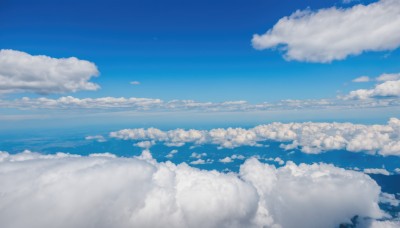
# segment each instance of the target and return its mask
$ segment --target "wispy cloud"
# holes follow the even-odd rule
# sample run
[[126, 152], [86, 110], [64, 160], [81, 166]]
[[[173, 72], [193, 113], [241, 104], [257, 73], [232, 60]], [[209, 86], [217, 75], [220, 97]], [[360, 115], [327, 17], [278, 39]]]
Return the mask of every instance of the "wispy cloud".
[[133, 85], [139, 85], [142, 84], [138, 81], [131, 81], [130, 84]]

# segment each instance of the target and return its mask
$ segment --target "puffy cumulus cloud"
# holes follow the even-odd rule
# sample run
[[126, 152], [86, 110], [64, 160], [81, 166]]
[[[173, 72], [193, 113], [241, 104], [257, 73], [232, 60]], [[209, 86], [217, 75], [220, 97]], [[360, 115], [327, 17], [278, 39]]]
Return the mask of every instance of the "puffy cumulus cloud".
[[74, 57], [66, 58], [54, 58], [42, 55], [34, 56], [24, 52], [12, 50], [0, 50], [0, 93], [21, 92], [31, 92], [41, 94], [73, 92], [81, 90], [96, 90], [100, 88], [99, 85], [88, 81], [93, 77], [98, 76], [99, 72], [95, 64], [88, 61], [78, 59]]
[[240, 168], [240, 173], [223, 173], [196, 169], [185, 164], [175, 165], [169, 162], [159, 163], [152, 159], [148, 151], [144, 151], [145, 155], [138, 158], [125, 158], [106, 156], [94, 156], [80, 157], [53, 155], [42, 155], [29, 152], [13, 155], [0, 151], [0, 226], [17, 228], [66, 227], [114, 227], [118, 228], [131, 227], [320, 227], [335, 227], [342, 223], [347, 223], [356, 215], [371, 218], [380, 218], [384, 213], [378, 208], [380, 188], [370, 177], [362, 173], [346, 170], [325, 164], [297, 165], [291, 162], [280, 168], [261, 163], [254, 158], [246, 161]]
[[126, 140], [151, 140], [162, 142], [168, 146], [182, 146], [187, 143], [192, 143], [196, 145], [209, 144], [214, 144], [219, 146], [219, 148], [234, 148], [242, 146], [261, 146], [261, 142], [273, 141], [282, 142], [281, 147], [287, 150], [298, 148], [305, 153], [319, 153], [323, 151], [343, 149], [354, 152], [365, 152], [369, 153], [376, 152], [381, 155], [400, 155], [400, 120], [395, 118], [391, 118], [386, 125], [367, 125], [347, 123], [316, 123], [312, 122], [296, 123], [281, 123], [277, 122], [264, 125], [260, 125], [250, 129], [236, 128], [220, 128], [208, 130], [189, 130], [177, 129], [168, 131], [164, 131], [154, 128], [145, 129], [141, 128], [137, 129], [125, 129], [110, 133], [109, 137]]
[[347, 8], [338, 8], [334, 7], [313, 11], [309, 10], [297, 11], [291, 15], [281, 19], [269, 30], [265, 34], [253, 36], [252, 43], [255, 49], [281, 48], [285, 53], [285, 58], [291, 60], [326, 63], [335, 60], [341, 60], [350, 55], [358, 55], [366, 51], [377, 51], [392, 50], [400, 47], [400, 5], [398, 0], [380, 0], [380, 1], [365, 5], [360, 4]]
[[400, 80], [395, 80], [397, 81], [386, 81], [377, 85], [372, 89], [362, 89], [351, 91], [348, 95], [343, 97], [345, 99], [354, 99], [363, 100], [372, 98], [393, 97], [400, 97]]
[[246, 158], [242, 155], [238, 155], [234, 154], [234, 155], [229, 156], [231, 157], [227, 157], [220, 159], [219, 158], [219, 162], [224, 163], [230, 163], [234, 161], [235, 160], [243, 160]]
[[[362, 89], [351, 91], [348, 95], [344, 96], [339, 96], [339, 98], [346, 100], [363, 100], [375, 98], [388, 98], [392, 97], [396, 98], [400, 97], [400, 74], [397, 73], [393, 74], [386, 74], [386, 73], [374, 78], [378, 83], [374, 88], [370, 89]], [[364, 79], [364, 77], [367, 77], [369, 82], [369, 77], [365, 76], [358, 78], [352, 81], [362, 82]]]
[[155, 145], [155, 142], [153, 141], [142, 141], [140, 142], [139, 142], [135, 144], [134, 145], [141, 148], [146, 149], [148, 149], [154, 145]]

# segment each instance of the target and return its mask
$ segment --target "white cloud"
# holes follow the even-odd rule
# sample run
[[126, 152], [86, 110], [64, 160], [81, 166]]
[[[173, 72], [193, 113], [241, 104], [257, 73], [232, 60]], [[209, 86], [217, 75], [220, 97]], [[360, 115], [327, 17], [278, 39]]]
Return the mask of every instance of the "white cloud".
[[196, 169], [185, 164], [175, 165], [169, 162], [157, 164], [148, 152], [140, 158], [84, 157], [45, 155], [29, 153], [13, 155], [4, 152], [0, 152], [0, 212], [0, 226], [17, 228], [66, 227], [113, 227], [117, 228], [134, 227], [322, 227], [337, 227], [339, 224], [349, 222], [353, 216], [379, 218], [384, 215], [378, 207], [380, 188], [371, 178], [362, 173], [346, 170], [325, 164], [299, 165], [289, 162], [281, 168], [263, 164], [254, 158], [246, 161], [240, 168], [240, 173], [224, 173]]
[[[398, 99], [400, 96], [400, 74], [396, 73], [390, 74], [385, 73], [375, 78], [378, 83], [374, 88], [370, 89], [362, 89], [350, 91], [348, 95], [342, 96], [338, 97], [345, 100], [363, 100], [380, 98], [384, 98], [386, 99], [391, 98]], [[358, 82], [362, 82], [364, 77], [365, 77], [369, 80], [368, 76], [363, 76], [352, 81], [359, 79]]]
[[24, 52], [12, 50], [0, 50], [0, 93], [27, 92], [42, 94], [76, 92], [82, 90], [96, 90], [100, 88], [99, 85], [88, 81], [93, 77], [98, 76], [99, 72], [95, 64], [88, 61], [78, 59], [74, 57], [66, 58], [54, 58], [42, 55], [34, 56]]
[[233, 159], [230, 157], [226, 157], [222, 159], [219, 159], [219, 162], [224, 163], [229, 163], [233, 162]]
[[208, 155], [205, 153], [199, 153], [193, 152], [190, 157], [192, 158], [196, 158], [199, 159], [203, 157], [206, 157]]
[[395, 155], [400, 156], [400, 120], [395, 118], [391, 118], [386, 125], [367, 125], [347, 123], [315, 123], [311, 122], [299, 123], [281, 123], [277, 122], [264, 125], [260, 125], [250, 129], [236, 128], [220, 128], [208, 130], [197, 130], [193, 129], [189, 130], [177, 129], [168, 131], [164, 131], [154, 128], [145, 129], [141, 128], [137, 129], [126, 129], [110, 133], [109, 137], [126, 140], [153, 140], [157, 142], [162, 142], [168, 146], [182, 146], [187, 143], [192, 143], [196, 145], [211, 144], [217, 145], [221, 148], [234, 148], [242, 146], [260, 146], [260, 142], [273, 141], [282, 142], [281, 148], [288, 150], [297, 148], [306, 153], [319, 153], [323, 151], [334, 150], [345, 150], [353, 152], [358, 152], [377, 153], [381, 155]]
[[285, 162], [279, 157], [277, 157], [273, 160], [276, 162], [280, 165], [283, 165]]
[[394, 73], [396, 74], [383, 74], [376, 78], [377, 81], [395, 81], [400, 80], [400, 74], [398, 73]]
[[315, 11], [307, 10], [299, 10], [288, 17], [284, 17], [277, 22], [273, 27], [264, 34], [260, 35], [254, 35], [252, 41], [254, 48], [259, 49], [279, 48], [283, 46], [282, 50], [285, 52], [285, 58], [291, 60], [326, 63], [335, 60], [341, 60], [350, 55], [358, 55], [366, 51], [381, 51], [397, 49], [400, 45], [400, 5], [398, 0], [380, 0], [380, 1], [365, 5], [360, 4], [352, 6], [351, 8], [340, 8], [332, 7]]
[[351, 99], [347, 96], [339, 97], [339, 99], [301, 100], [282, 100], [277, 102], [271, 103], [266, 102], [253, 104], [241, 101], [240, 102], [230, 101], [215, 103], [211, 102], [181, 101], [164, 101], [156, 98], [116, 97], [80, 98], [69, 96], [64, 96], [55, 99], [46, 97], [34, 98], [25, 97], [12, 100], [0, 100], [0, 106], [5, 109], [33, 110], [34, 109], [59, 110], [72, 112], [76, 110], [88, 109], [92, 111], [99, 112], [123, 110], [124, 111], [180, 112], [198, 111], [201, 112], [244, 112], [267, 111], [265, 112], [296, 110], [341, 110], [388, 107], [396, 107], [400, 106], [400, 100], [394, 97], [385, 99], [385, 101], [379, 100], [355, 99]]
[[362, 89], [351, 91], [348, 95], [343, 97], [343, 99], [349, 99], [362, 100], [374, 98], [391, 97], [400, 97], [400, 80], [395, 80], [397, 81], [384, 81], [384, 82], [377, 85], [372, 89]]
[[369, 82], [370, 80], [371, 79], [367, 76], [362, 76], [357, 78], [351, 81], [355, 82], [359, 82], [357, 83], [362, 82]]
[[173, 158], [173, 157], [177, 152], [178, 154], [178, 150], [174, 149], [175, 150], [172, 150], [164, 157], [169, 158]]
[[219, 159], [219, 162], [224, 163], [230, 163], [234, 161], [235, 160], [243, 160], [246, 158], [242, 155], [238, 155], [234, 154], [234, 155], [229, 156], [231, 157], [226, 157], [222, 159]]
[[382, 193], [381, 192], [380, 199], [380, 203], [383, 203], [388, 204], [392, 206], [396, 207], [400, 205], [400, 201], [397, 199], [396, 198], [394, 194]]
[[390, 175], [390, 172], [385, 169], [375, 168], [366, 168], [368, 169], [364, 169], [364, 173], [369, 174], [377, 174], [386, 175]]
[[155, 145], [155, 142], [153, 141], [142, 141], [140, 142], [139, 142], [135, 144], [134, 145], [141, 148], [146, 149], [148, 149], [154, 145]]
[[138, 81], [131, 81], [130, 84], [133, 85], [139, 85], [142, 84]]
[[105, 142], [107, 141], [104, 136], [100, 135], [96, 135], [92, 136], [86, 136], [85, 139], [88, 140], [94, 140], [98, 142]]
[[396, 228], [400, 227], [400, 222], [398, 221], [378, 221], [374, 220], [367, 223], [366, 223], [364, 227], [362, 223], [361, 225], [362, 227], [377, 228]]

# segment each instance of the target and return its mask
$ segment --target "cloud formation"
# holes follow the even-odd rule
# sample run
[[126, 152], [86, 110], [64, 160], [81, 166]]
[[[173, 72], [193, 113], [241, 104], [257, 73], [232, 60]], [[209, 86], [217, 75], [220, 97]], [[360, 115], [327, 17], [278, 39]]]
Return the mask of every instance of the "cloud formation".
[[397, 49], [400, 45], [400, 5], [398, 0], [380, 0], [380, 1], [365, 5], [360, 4], [347, 8], [340, 8], [332, 7], [315, 11], [309, 10], [299, 10], [287, 17], [282, 18], [269, 30], [265, 34], [259, 35], [254, 35], [252, 41], [253, 47], [260, 50], [264, 49], [278, 48], [284, 51], [284, 56], [287, 60], [291, 60], [326, 63], [335, 60], [340, 60], [344, 59], [350, 55], [357, 55], [367, 51], [381, 51]]
[[393, 97], [398, 98], [400, 97], [400, 74], [383, 74], [378, 77], [375, 80], [379, 82], [374, 88], [370, 89], [361, 89], [352, 91], [347, 95], [343, 97], [342, 98], [346, 100], [363, 100], [375, 98], [389, 98]]
[[370, 80], [371, 79], [367, 76], [362, 76], [357, 78], [356, 78], [353, 80], [351, 81], [356, 82], [369, 82]]
[[131, 227], [317, 227], [335, 227], [342, 223], [348, 223], [356, 214], [362, 218], [381, 218], [383, 214], [378, 205], [381, 188], [370, 177], [360, 172], [350, 171], [325, 164], [297, 165], [291, 162], [280, 168], [261, 163], [254, 158], [246, 161], [241, 167], [239, 173], [224, 173], [196, 169], [185, 164], [175, 165], [169, 162], [157, 163], [146, 150], [140, 158], [121, 158], [109, 156], [74, 156], [66, 154], [44, 155], [26, 151], [15, 155], [0, 151], [0, 226], [17, 228], [68, 227], [114, 227], [118, 228]]
[[188, 130], [178, 129], [165, 131], [155, 128], [148, 128], [124, 129], [119, 131], [111, 132], [108, 137], [126, 140], [149, 140], [161, 142], [168, 146], [182, 146], [187, 143], [192, 143], [196, 145], [210, 144], [214, 144], [221, 148], [234, 148], [242, 146], [261, 146], [260, 142], [266, 142], [271, 141], [282, 142], [281, 147], [287, 150], [299, 148], [303, 153], [320, 153], [324, 151], [337, 150], [345, 150], [353, 152], [358, 152], [377, 153], [384, 156], [391, 155], [400, 156], [400, 120], [395, 118], [391, 118], [386, 125], [367, 125], [347, 123], [316, 123], [312, 122], [296, 123], [282, 123], [276, 122], [264, 125], [260, 125], [250, 129], [236, 128], [219, 128], [208, 130], [198, 130], [192, 129]]
[[99, 72], [95, 64], [88, 61], [78, 59], [74, 57], [66, 58], [54, 58], [42, 55], [34, 56], [24, 52], [12, 50], [0, 50], [0, 93], [29, 92], [44, 94], [75, 92], [82, 90], [96, 90], [100, 88], [99, 85], [88, 81], [93, 77], [98, 76]]
[[32, 109], [70, 110], [89, 109], [94, 111], [115, 110], [153, 111], [155, 112], [166, 111], [196, 111], [219, 112], [240, 112], [263, 111], [307, 110], [315, 110], [332, 109], [341, 110], [369, 108], [392, 107], [400, 106], [400, 100], [394, 97], [383, 100], [351, 99], [347, 96], [343, 96], [338, 99], [293, 100], [282, 100], [277, 102], [271, 103], [266, 102], [254, 104], [244, 101], [208, 102], [201, 102], [190, 100], [179, 100], [165, 101], [156, 98], [116, 97], [80, 98], [69, 96], [64, 96], [57, 98], [49, 98], [45, 97], [35, 98], [24, 97], [19, 99], [9, 100], [0, 100], [0, 105], [2, 108], [23, 110]]

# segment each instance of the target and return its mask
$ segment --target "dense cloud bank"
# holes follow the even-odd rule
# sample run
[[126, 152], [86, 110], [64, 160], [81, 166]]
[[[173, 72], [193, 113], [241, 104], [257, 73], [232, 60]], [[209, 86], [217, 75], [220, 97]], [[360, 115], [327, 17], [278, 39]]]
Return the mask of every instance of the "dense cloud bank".
[[261, 35], [254, 35], [252, 41], [253, 46], [257, 49], [279, 48], [285, 52], [285, 58], [291, 60], [326, 63], [335, 60], [341, 60], [350, 55], [358, 55], [366, 51], [377, 51], [392, 50], [400, 47], [400, 5], [398, 0], [382, 0], [366, 5], [359, 4], [349, 8], [338, 8], [334, 7], [313, 11], [308, 9], [302, 11], [298, 10], [288, 17], [284, 17], [277, 22], [274, 26], [265, 33]]
[[261, 146], [260, 143], [266, 141], [272, 141], [283, 142], [281, 147], [287, 150], [299, 148], [306, 153], [319, 153], [323, 151], [344, 149], [353, 152], [360, 152], [377, 153], [381, 155], [400, 155], [400, 120], [395, 118], [391, 118], [386, 125], [367, 125], [347, 123], [316, 123], [312, 122], [296, 123], [288, 123], [286, 124], [277, 122], [265, 125], [260, 125], [250, 129], [236, 128], [204, 130], [188, 130], [178, 129], [167, 131], [163, 131], [155, 128], [141, 129], [126, 129], [110, 133], [110, 137], [127, 140], [150, 140], [163, 142], [168, 146], [181, 146], [187, 143], [193, 143], [198, 145], [205, 144], [215, 144], [222, 148], [233, 148], [241, 146]]
[[110, 154], [95, 154], [85, 157], [59, 153], [55, 155], [43, 155], [27, 151], [14, 155], [0, 151], [0, 227], [6, 228], [81, 227], [267, 227], [334, 227], [339, 224], [349, 222], [356, 214], [363, 218], [378, 218], [384, 216], [378, 206], [380, 187], [368, 176], [359, 172], [346, 170], [325, 164], [297, 165], [291, 162], [280, 168], [261, 163], [253, 158], [246, 161], [241, 167], [239, 173], [224, 173], [196, 169], [185, 164], [159, 163], [152, 159], [149, 151], [145, 150], [139, 158], [118, 158]]

